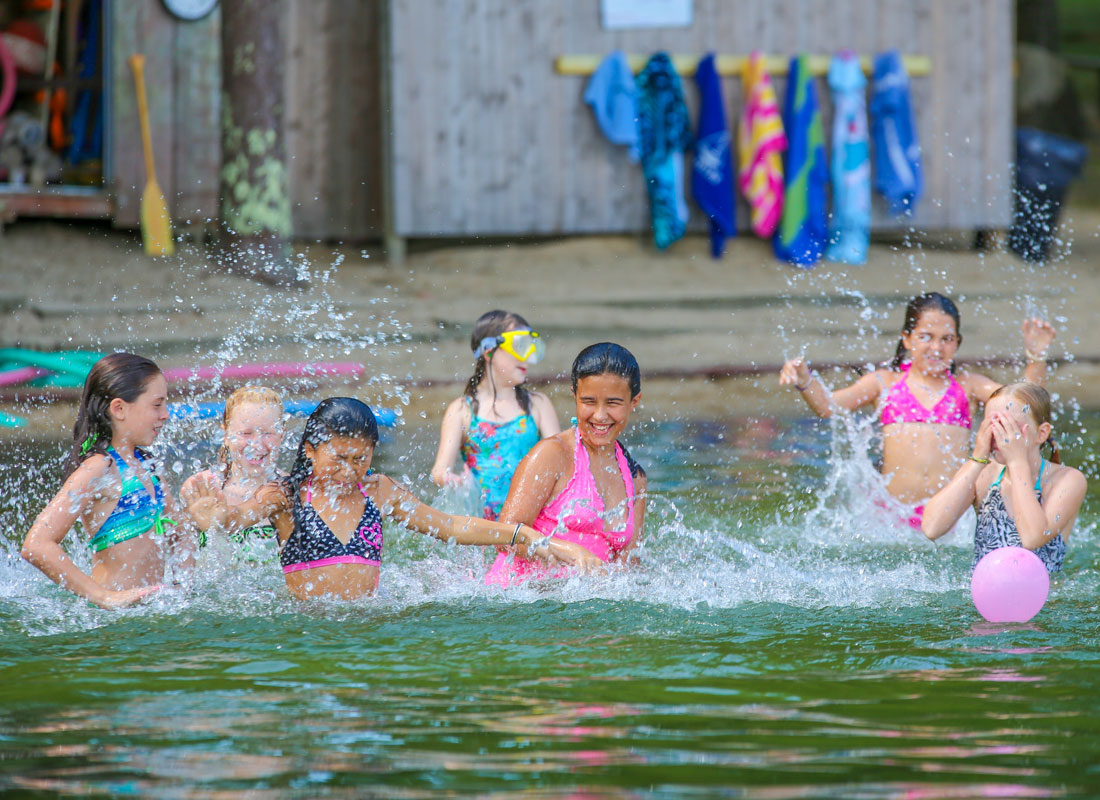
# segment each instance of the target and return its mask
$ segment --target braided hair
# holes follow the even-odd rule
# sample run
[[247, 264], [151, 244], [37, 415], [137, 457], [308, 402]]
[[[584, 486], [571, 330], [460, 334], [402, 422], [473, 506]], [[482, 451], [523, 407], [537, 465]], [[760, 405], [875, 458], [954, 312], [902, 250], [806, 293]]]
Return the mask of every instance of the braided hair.
[[[488, 359], [483, 355], [476, 355], [482, 343], [484, 339], [498, 336], [510, 330], [530, 329], [530, 324], [519, 314], [501, 310], [492, 310], [479, 317], [475, 324], [471, 337], [471, 349], [476, 354], [474, 371], [465, 388], [464, 395], [471, 399], [472, 415], [476, 417], [478, 412], [477, 390], [486, 373]], [[530, 414], [530, 393], [522, 384], [515, 387], [516, 400], [525, 414]], [[495, 402], [497, 391], [490, 371], [489, 376]]]
[[118, 352], [103, 357], [95, 363], [85, 380], [73, 433], [74, 444], [68, 461], [70, 474], [85, 460], [95, 454], [106, 455], [113, 436], [113, 428], [109, 411], [110, 404], [116, 397], [132, 404], [144, 392], [150, 380], [162, 373], [159, 367], [151, 360], [130, 353]]

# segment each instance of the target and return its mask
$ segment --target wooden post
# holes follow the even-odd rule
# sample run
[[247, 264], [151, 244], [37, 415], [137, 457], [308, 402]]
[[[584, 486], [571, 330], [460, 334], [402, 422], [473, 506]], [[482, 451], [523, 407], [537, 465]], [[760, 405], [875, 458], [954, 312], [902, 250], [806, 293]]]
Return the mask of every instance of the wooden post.
[[221, 4], [222, 24], [222, 77], [223, 93], [222, 120], [221, 223], [225, 267], [280, 286], [300, 283], [290, 259], [291, 210], [283, 125], [284, 103], [285, 3], [266, 0], [224, 0]]

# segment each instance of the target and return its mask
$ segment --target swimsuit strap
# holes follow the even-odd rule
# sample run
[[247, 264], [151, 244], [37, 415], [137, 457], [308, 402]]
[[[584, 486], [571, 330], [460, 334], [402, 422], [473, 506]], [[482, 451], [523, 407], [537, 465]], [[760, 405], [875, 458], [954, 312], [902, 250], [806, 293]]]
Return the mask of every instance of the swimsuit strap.
[[[622, 448], [616, 439], [615, 446], [616, 461], [624, 484], [627, 504], [627, 529], [633, 531], [634, 509], [634, 491], [633, 476]], [[575, 428], [576, 432], [576, 449], [575, 454], [574, 477], [580, 475], [582, 480], [588, 481], [584, 488], [590, 488], [593, 496], [602, 500], [591, 469], [590, 458], [582, 442], [579, 432], [579, 428]], [[607, 511], [605, 503], [604, 511]]]
[[[1041, 458], [1039, 471], [1035, 482], [1034, 491], [1039, 492], [1041, 491], [1041, 479], [1046, 460]], [[1006, 470], [1007, 466], [1002, 466], [995, 480], [991, 483], [990, 488], [996, 487], [1000, 487], [1001, 480]]]

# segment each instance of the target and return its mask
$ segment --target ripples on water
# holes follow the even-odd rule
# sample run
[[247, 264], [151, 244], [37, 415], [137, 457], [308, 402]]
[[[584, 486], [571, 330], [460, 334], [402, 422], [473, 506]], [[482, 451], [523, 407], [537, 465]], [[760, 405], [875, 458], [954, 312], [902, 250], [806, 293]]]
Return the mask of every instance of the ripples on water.
[[[643, 424], [630, 437], [655, 489], [636, 569], [504, 591], [481, 585], [487, 555], [389, 528], [381, 591], [371, 602], [341, 604], [291, 602], [277, 566], [257, 567], [211, 549], [191, 591], [163, 594], [142, 608], [109, 614], [77, 601], [19, 561], [17, 542], [59, 478], [58, 453], [16, 447], [0, 473], [8, 535], [0, 562], [0, 788], [50, 794], [301, 797], [350, 796], [442, 797], [471, 793], [545, 797], [996, 797], [1088, 796], [1100, 780], [1092, 750], [1098, 689], [1095, 514], [1087, 509], [1046, 608], [1031, 625], [994, 626], [981, 622], [969, 600], [970, 528], [937, 545], [893, 523], [868, 497], [874, 478], [866, 429], [834, 430], [809, 421], [740, 418]], [[435, 430], [402, 428], [382, 448], [382, 471], [407, 476], [425, 495]], [[1098, 416], [1077, 414], [1074, 423], [1095, 450], [1089, 428]], [[206, 455], [173, 451], [165, 462], [186, 461]]]

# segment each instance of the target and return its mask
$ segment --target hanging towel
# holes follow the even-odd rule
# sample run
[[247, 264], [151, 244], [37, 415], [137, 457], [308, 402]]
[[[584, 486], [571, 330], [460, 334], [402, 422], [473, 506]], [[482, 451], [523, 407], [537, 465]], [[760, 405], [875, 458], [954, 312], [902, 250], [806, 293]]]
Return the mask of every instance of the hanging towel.
[[638, 140], [641, 163], [646, 182], [655, 244], [660, 249], [664, 249], [684, 235], [688, 215], [684, 191], [683, 152], [692, 144], [692, 135], [686, 106], [683, 99], [680, 79], [667, 53], [659, 52], [651, 57], [637, 79], [638, 99]]
[[637, 112], [635, 79], [625, 54], [617, 49], [604, 58], [591, 78], [584, 93], [584, 99], [592, 108], [599, 126], [607, 139], [615, 144], [629, 146], [631, 159], [637, 162]]
[[790, 61], [783, 121], [788, 140], [787, 158], [784, 167], [786, 178], [784, 204], [779, 229], [774, 240], [775, 253], [781, 259], [799, 266], [809, 267], [820, 261], [828, 237], [826, 207], [827, 164], [815, 82], [809, 68], [808, 57], [799, 54]]
[[921, 151], [914, 122], [909, 91], [909, 81], [900, 54], [895, 50], [877, 54], [874, 64], [871, 106], [871, 128], [874, 150], [875, 189], [885, 196], [892, 213], [899, 215], [912, 215], [922, 191]]
[[692, 191], [694, 198], [709, 219], [712, 257], [718, 258], [723, 254], [726, 238], [736, 236], [736, 225], [733, 175], [730, 148], [730, 138], [721, 91], [721, 82], [714, 65], [714, 54], [710, 53], [698, 63], [695, 79], [700, 91], [701, 102], [692, 178]]
[[742, 91], [745, 101], [738, 127], [739, 169], [739, 186], [750, 207], [752, 229], [759, 237], [768, 238], [774, 233], [779, 221], [783, 203], [783, 178], [782, 153], [787, 144], [775, 94], [770, 78], [766, 72], [763, 56], [759, 51], [753, 51], [744, 65], [742, 75]]
[[851, 264], [865, 264], [869, 242], [871, 214], [871, 184], [865, 91], [866, 81], [857, 56], [851, 50], [835, 55], [831, 62], [828, 75], [828, 83], [832, 91], [833, 105], [832, 167], [833, 209], [826, 260]]

